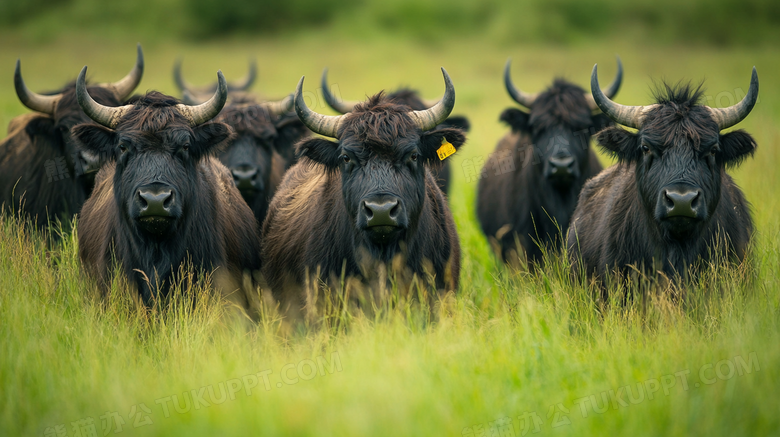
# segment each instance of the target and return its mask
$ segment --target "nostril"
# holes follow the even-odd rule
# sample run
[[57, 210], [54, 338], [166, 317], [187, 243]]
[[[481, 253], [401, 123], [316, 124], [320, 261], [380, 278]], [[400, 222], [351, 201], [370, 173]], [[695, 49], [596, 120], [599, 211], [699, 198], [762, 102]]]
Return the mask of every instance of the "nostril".
[[173, 202], [174, 198], [174, 194], [171, 192], [170, 191], [168, 195], [165, 199], [163, 203], [164, 208], [169, 209], [171, 206]]
[[694, 193], [689, 203], [691, 210], [693, 210], [694, 211], [698, 209], [699, 200], [701, 196], [701, 191], [699, 190]]
[[672, 208], [675, 206], [675, 202], [673, 198], [671, 197], [669, 192], [666, 190], [664, 190], [664, 197], [667, 207]]
[[143, 209], [147, 208], [148, 204], [145, 198], [141, 192], [140, 189], [136, 194], [136, 198], [138, 203], [141, 207]]
[[368, 205], [366, 202], [363, 202], [363, 205], [364, 213], [369, 221], [370, 220], [373, 218], [373, 211]]
[[397, 218], [398, 215], [400, 211], [400, 206], [398, 202], [397, 201], [393, 202], [396, 203], [392, 207], [390, 211], [390, 217], [394, 219]]

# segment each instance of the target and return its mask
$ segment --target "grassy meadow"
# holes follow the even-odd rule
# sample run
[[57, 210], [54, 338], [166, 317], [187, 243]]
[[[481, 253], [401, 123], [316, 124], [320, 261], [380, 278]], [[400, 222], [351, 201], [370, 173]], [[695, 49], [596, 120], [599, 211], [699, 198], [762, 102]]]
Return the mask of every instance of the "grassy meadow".
[[[80, 269], [76, 234], [67, 234], [53, 244], [12, 217], [0, 218], [0, 435], [170, 435], [463, 436], [581, 435], [751, 436], [780, 435], [780, 286], [777, 281], [780, 265], [780, 126], [779, 48], [763, 47], [652, 46], [619, 40], [566, 46], [487, 43], [478, 37], [422, 44], [418, 39], [368, 37], [361, 39], [305, 32], [280, 39], [239, 37], [200, 43], [143, 41], [147, 69], [138, 91], [155, 90], [176, 94], [170, 71], [176, 56], [183, 56], [185, 78], [195, 84], [213, 81], [221, 68], [228, 80], [243, 76], [249, 56], [258, 58], [259, 75], [254, 91], [273, 98], [292, 92], [301, 75], [306, 75], [305, 90], [316, 92], [323, 67], [330, 67], [330, 79], [345, 99], [357, 99], [382, 89], [405, 85], [419, 89], [427, 99], [443, 93], [440, 65], [449, 71], [457, 91], [455, 114], [468, 115], [473, 126], [465, 148], [453, 158], [454, 183], [450, 199], [463, 249], [460, 291], [428, 309], [404, 301], [382, 307], [375, 317], [340, 311], [320, 327], [284, 336], [272, 311], [250, 328], [228, 323], [215, 299], [199, 299], [193, 308], [185, 297], [203, 290], [187, 290], [166, 308], [147, 312], [136, 307], [120, 280], [109, 298], [100, 298]], [[535, 273], [511, 272], [496, 262], [474, 216], [476, 182], [468, 182], [462, 166], [467, 159], [486, 158], [507, 128], [498, 122], [499, 112], [513, 104], [500, 79], [506, 58], [512, 56], [514, 82], [527, 91], [541, 91], [557, 74], [588, 88], [592, 64], [599, 63], [602, 84], [613, 80], [616, 53], [622, 57], [626, 75], [617, 102], [635, 105], [648, 103], [653, 79], [706, 81], [707, 95], [725, 105], [745, 94], [753, 64], [760, 77], [760, 100], [751, 115], [737, 127], [754, 134], [760, 146], [755, 156], [732, 173], [753, 206], [756, 231], [750, 259], [743, 266], [709, 268], [700, 280], [682, 288], [648, 285], [638, 300], [598, 309], [586, 284], [573, 283], [566, 274], [568, 267], [561, 254], [551, 254], [548, 266]], [[0, 48], [0, 130], [15, 116], [27, 112], [15, 96], [12, 80], [14, 61], [20, 56], [26, 85], [37, 92], [59, 88], [87, 64], [95, 82], [120, 79], [133, 65], [136, 39], [66, 36], [43, 43], [4, 38]], [[313, 108], [330, 114], [321, 99]]]

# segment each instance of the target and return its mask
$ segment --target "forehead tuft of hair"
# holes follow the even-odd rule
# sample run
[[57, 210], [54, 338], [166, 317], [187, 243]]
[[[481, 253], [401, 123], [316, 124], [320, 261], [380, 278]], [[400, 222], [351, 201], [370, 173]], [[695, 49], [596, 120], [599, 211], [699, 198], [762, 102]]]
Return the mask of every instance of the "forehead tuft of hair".
[[132, 103], [138, 106], [142, 106], [154, 108], [158, 108], [174, 106], [182, 102], [171, 96], [166, 95], [157, 91], [151, 91], [144, 95], [139, 95], [134, 98]]
[[699, 105], [705, 91], [701, 83], [695, 86], [688, 82], [679, 82], [675, 84], [670, 84], [663, 81], [660, 85], [656, 85], [652, 90], [652, 97], [658, 104], [667, 105], [673, 105], [682, 108], [690, 108], [694, 106]]
[[238, 135], [251, 135], [257, 138], [265, 138], [276, 133], [274, 125], [274, 118], [266, 108], [258, 104], [231, 104], [224, 107], [215, 120], [230, 125]]
[[410, 107], [387, 99], [383, 91], [369, 98], [366, 102], [358, 104], [351, 113], [345, 115], [342, 130], [341, 139], [348, 138], [364, 145], [370, 145], [373, 150], [379, 153], [392, 153], [395, 141], [399, 138], [408, 137], [416, 133], [419, 129], [408, 115]]
[[176, 107], [181, 102], [175, 98], [156, 91], [152, 91], [144, 95], [135, 96], [127, 102], [134, 106], [123, 118], [120, 123], [119, 127], [143, 131], [152, 133], [160, 131], [169, 127], [179, 127], [189, 129], [189, 123], [178, 111]]
[[592, 125], [591, 110], [586, 101], [584, 89], [561, 78], [556, 78], [551, 86], [539, 95], [531, 108], [529, 122], [535, 133], [555, 126], [564, 125], [574, 130], [584, 129]]
[[691, 144], [697, 151], [702, 144], [715, 141], [719, 133], [719, 129], [705, 106], [701, 105], [704, 90], [701, 84], [695, 86], [688, 82], [673, 84], [664, 82], [652, 90], [654, 100], [660, 105], [648, 113], [642, 127], [643, 135], [652, 143], [660, 147], [670, 147], [674, 145]]

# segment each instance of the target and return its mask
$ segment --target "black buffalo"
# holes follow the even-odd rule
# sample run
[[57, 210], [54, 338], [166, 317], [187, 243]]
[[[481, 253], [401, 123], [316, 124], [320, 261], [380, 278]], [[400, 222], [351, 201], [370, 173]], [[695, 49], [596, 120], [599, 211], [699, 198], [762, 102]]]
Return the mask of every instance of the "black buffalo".
[[[590, 146], [590, 137], [598, 130], [609, 124], [609, 119], [601, 113], [593, 114], [597, 108], [590, 94], [578, 86], [561, 79], [556, 79], [550, 88], [536, 95], [525, 93], [512, 85], [509, 60], [504, 71], [505, 86], [510, 96], [529, 111], [513, 108], [505, 109], [499, 119], [511, 126], [511, 131], [500, 140], [494, 152], [487, 161], [479, 179], [477, 206], [477, 215], [483, 231], [504, 261], [515, 264], [524, 253], [530, 268], [539, 263], [543, 256], [543, 248], [556, 249], [562, 246], [561, 235], [567, 228], [575, 208], [580, 190], [587, 179], [599, 173], [602, 167]], [[606, 93], [611, 96], [616, 95], [622, 81], [622, 65], [619, 58], [617, 76]]]
[[[55, 220], [70, 221], [80, 210], [93, 188], [98, 159], [89, 153], [78, 150], [72, 132], [74, 125], [93, 122], [80, 108], [76, 99], [75, 84], [71, 84], [52, 94], [38, 94], [29, 90], [25, 84], [21, 72], [20, 61], [17, 61], [14, 79], [17, 96], [24, 105], [36, 112], [15, 117], [9, 125], [8, 135], [0, 144], [0, 203], [13, 210], [21, 212], [42, 227]], [[126, 77], [115, 83], [93, 85], [89, 87], [90, 93], [103, 105], [118, 106], [126, 100], [141, 80], [144, 66], [142, 50], [138, 45], [136, 65]]]
[[440, 291], [457, 289], [460, 269], [460, 248], [456, 229], [445, 197], [433, 178], [428, 166], [440, 161], [436, 153], [444, 138], [457, 149], [466, 141], [462, 131], [455, 128], [435, 129], [450, 113], [454, 105], [454, 89], [446, 72], [442, 69], [446, 84], [446, 92], [441, 102], [427, 110], [415, 111], [387, 100], [381, 93], [358, 105], [348, 115], [326, 116], [315, 113], [306, 106], [302, 95], [303, 77], [299, 83], [295, 98], [295, 108], [302, 121], [315, 133], [339, 139], [335, 142], [321, 138], [313, 138], [298, 144], [299, 162], [288, 171], [271, 204], [263, 229], [263, 273], [275, 295], [281, 298], [286, 306], [302, 305], [302, 288], [308, 272], [313, 275], [318, 268], [320, 276], [325, 279], [340, 275], [344, 266], [346, 276], [371, 283], [383, 265], [400, 264], [401, 270], [426, 280], [426, 272], [435, 278], [435, 287]]
[[691, 266], [703, 261], [718, 259], [743, 260], [746, 254], [753, 227], [749, 206], [742, 192], [726, 171], [754, 153], [757, 142], [747, 133], [740, 130], [721, 135], [721, 131], [738, 123], [750, 113], [758, 97], [758, 77], [754, 67], [748, 93], [742, 101], [733, 107], [716, 109], [701, 104], [702, 90], [688, 85], [662, 86], [655, 96], [656, 104], [634, 107], [619, 105], [608, 99], [599, 88], [595, 66], [591, 82], [593, 97], [601, 109], [617, 123], [637, 129], [636, 134], [615, 126], [598, 133], [596, 140], [601, 146], [617, 156], [619, 163], [588, 182], [582, 192], [568, 235], [568, 248], [575, 270], [600, 277], [614, 271], [622, 273], [631, 265], [649, 272], [662, 271], [668, 276], [688, 276]]
[[83, 124], [74, 128], [74, 134], [84, 149], [109, 159], [98, 174], [94, 193], [84, 205], [79, 224], [79, 255], [85, 266], [105, 285], [109, 280], [114, 259], [139, 291], [146, 305], [166, 295], [180, 267], [188, 263], [199, 271], [215, 271], [215, 285], [234, 302], [245, 308], [251, 308], [254, 302], [253, 289], [246, 274], [260, 269], [258, 228], [251, 211], [242, 200], [229, 172], [215, 156], [220, 146], [230, 139], [233, 130], [222, 122], [208, 122], [220, 112], [228, 95], [223, 74], [218, 73], [220, 84], [213, 98], [200, 106], [185, 105], [170, 97], [153, 91], [135, 100], [132, 104], [117, 108], [103, 106], [93, 100], [84, 86], [85, 66], [77, 81], [77, 92], [80, 106], [99, 125]]
[[[386, 95], [387, 99], [401, 105], [405, 105], [414, 110], [425, 110], [435, 105], [437, 101], [423, 100], [417, 91], [406, 88], [402, 88]], [[328, 83], [327, 76], [328, 69], [326, 68], [323, 72], [321, 80], [322, 91], [324, 99], [332, 109], [342, 114], [346, 114], [352, 111], [359, 102], [355, 101], [348, 101], [340, 100], [331, 93]], [[445, 194], [449, 193], [451, 182], [451, 167], [449, 159], [431, 169], [440, 188]], [[467, 117], [463, 116], [450, 116], [441, 123], [437, 128], [458, 128], [467, 133], [470, 129], [470, 123]]]
[[242, 196], [253, 211], [258, 223], [263, 222], [271, 199], [285, 172], [294, 162], [294, 144], [302, 138], [308, 135], [309, 131], [294, 114], [288, 114], [292, 106], [292, 97], [279, 102], [228, 104], [215, 120], [229, 124], [234, 130], [236, 135], [232, 142], [220, 153], [219, 158], [230, 171]]
[[[300, 121], [292, 109], [292, 95], [280, 101], [260, 102], [258, 97], [245, 91], [254, 81], [256, 74], [256, 66], [252, 62], [247, 78], [236, 84], [228, 84], [229, 101], [216, 120], [230, 125], [236, 133], [234, 140], [220, 153], [219, 158], [232, 173], [234, 180], [244, 199], [253, 211], [259, 224], [263, 222], [270, 201], [284, 173], [295, 162], [294, 144], [311, 133]], [[177, 85], [183, 93], [183, 101], [188, 104], [200, 104], [207, 99], [202, 95], [209, 91], [213, 94], [214, 86], [194, 88], [187, 84], [181, 76], [180, 62], [174, 67], [174, 75]]]

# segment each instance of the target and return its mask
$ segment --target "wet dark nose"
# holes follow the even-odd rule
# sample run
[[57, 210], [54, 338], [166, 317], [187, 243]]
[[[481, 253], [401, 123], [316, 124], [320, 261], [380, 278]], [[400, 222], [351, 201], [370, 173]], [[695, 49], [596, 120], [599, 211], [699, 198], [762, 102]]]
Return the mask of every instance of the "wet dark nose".
[[401, 210], [398, 199], [394, 198], [384, 198], [380, 199], [370, 199], [363, 201], [362, 211], [365, 216], [367, 227], [384, 226], [390, 226], [395, 227], [399, 226], [399, 217]]
[[172, 188], [162, 186], [154, 186], [152, 187], [145, 187], [138, 190], [136, 200], [138, 204], [140, 217], [170, 217], [172, 214], [172, 208], [175, 202], [175, 197]]
[[700, 216], [699, 210], [700, 204], [699, 200], [701, 196], [701, 190], [693, 188], [688, 188], [676, 187], [663, 190], [664, 201], [666, 208], [666, 217], [683, 217], [696, 218]]
[[566, 155], [564, 156], [556, 156], [550, 157], [548, 161], [550, 165], [549, 170], [549, 177], [570, 177], [574, 175], [575, 171], [575, 161], [574, 156]]
[[258, 175], [258, 170], [256, 167], [246, 166], [239, 166], [231, 170], [236, 186], [239, 190], [245, 190], [260, 189], [257, 185]]

